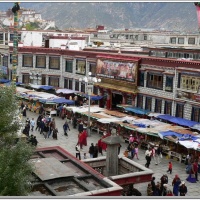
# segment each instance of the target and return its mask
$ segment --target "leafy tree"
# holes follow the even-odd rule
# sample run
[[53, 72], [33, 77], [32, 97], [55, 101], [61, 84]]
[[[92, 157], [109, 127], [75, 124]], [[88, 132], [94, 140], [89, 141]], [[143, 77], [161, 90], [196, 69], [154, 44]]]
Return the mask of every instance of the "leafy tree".
[[0, 87], [0, 196], [27, 196], [31, 189], [31, 181], [33, 168], [30, 162], [28, 162], [30, 158], [33, 153], [34, 148], [25, 141], [20, 140], [16, 143], [17, 133], [20, 129], [19, 119], [17, 115], [18, 110], [17, 101], [15, 97], [15, 86], [11, 85], [10, 87]]

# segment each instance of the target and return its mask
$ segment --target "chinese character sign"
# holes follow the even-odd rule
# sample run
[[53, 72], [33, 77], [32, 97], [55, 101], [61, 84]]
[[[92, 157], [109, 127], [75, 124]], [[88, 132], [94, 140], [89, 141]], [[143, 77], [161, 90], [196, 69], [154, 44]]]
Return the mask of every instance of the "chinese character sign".
[[127, 80], [132, 82], [136, 82], [137, 68], [137, 62], [117, 62], [106, 60], [102, 60], [98, 59], [97, 64], [97, 70], [96, 72], [98, 76], [99, 76], [116, 79], [123, 80]]

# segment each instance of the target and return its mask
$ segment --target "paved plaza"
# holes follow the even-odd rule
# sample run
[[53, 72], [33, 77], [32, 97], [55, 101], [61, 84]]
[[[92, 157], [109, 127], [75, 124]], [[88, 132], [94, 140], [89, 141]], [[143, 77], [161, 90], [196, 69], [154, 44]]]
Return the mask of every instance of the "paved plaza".
[[[68, 133], [68, 137], [64, 136], [63, 127], [63, 125], [65, 121], [58, 117], [54, 117], [56, 122], [56, 128], [57, 126], [59, 132], [58, 135], [58, 140], [54, 140], [51, 135], [50, 138], [44, 139], [43, 135], [38, 132], [40, 131], [34, 131], [29, 133], [37, 137], [38, 142], [38, 147], [42, 147], [59, 146], [63, 148], [67, 151], [71, 153], [73, 155], [75, 155], [75, 145], [77, 144], [78, 138], [78, 130], [73, 128], [71, 124], [69, 122], [70, 130]], [[188, 174], [186, 174], [185, 169], [185, 164], [181, 163], [176, 160], [171, 159], [171, 160], [173, 164], [173, 170], [172, 174], [168, 174], [169, 183], [168, 181], [168, 183], [171, 190], [172, 190], [172, 186], [171, 184], [174, 177], [177, 173], [180, 176], [181, 180], [185, 181], [186, 185], [188, 189], [188, 192], [186, 196], [192, 196], [196, 197], [200, 195], [200, 181], [196, 183], [190, 183], [186, 181]], [[161, 176], [166, 173], [168, 167], [168, 163], [170, 160], [165, 157], [163, 157], [160, 164], [156, 165], [155, 164], [153, 159], [151, 162], [150, 169], [153, 170], [155, 178], [156, 178], [155, 182], [160, 181]], [[100, 135], [95, 132], [93, 132], [90, 137], [87, 138], [87, 140], [88, 146], [83, 146], [83, 150], [81, 151], [81, 155], [83, 159], [83, 153], [87, 153], [87, 157], [89, 158], [88, 150], [91, 143], [92, 143], [96, 144], [99, 139], [100, 139], [101, 135]], [[134, 161], [139, 163], [140, 164], [144, 165], [146, 162], [144, 152], [146, 151], [142, 149], [139, 149], [139, 159], [138, 161], [135, 157]], [[141, 184], [136, 184], [135, 187], [136, 188], [141, 192], [143, 196], [147, 195], [146, 191], [148, 183], [143, 183]], [[27, 117], [36, 119], [37, 121], [38, 114], [28, 111], [27, 112]], [[122, 145], [120, 153], [122, 155], [128, 144], [124, 142], [120, 145]], [[105, 154], [102, 156], [106, 156], [106, 152], [102, 152]], [[103, 155], [99, 155], [99, 157], [101, 156]]]

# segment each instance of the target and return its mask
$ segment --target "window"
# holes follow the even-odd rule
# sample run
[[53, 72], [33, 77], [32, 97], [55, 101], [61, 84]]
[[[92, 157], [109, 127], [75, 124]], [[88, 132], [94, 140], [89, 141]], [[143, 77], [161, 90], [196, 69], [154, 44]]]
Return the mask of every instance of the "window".
[[65, 72], [69, 72], [72, 73], [73, 71], [73, 60], [66, 60], [65, 71]]
[[8, 66], [8, 56], [3, 56], [3, 66], [9, 67]]
[[42, 75], [42, 79], [41, 82], [42, 80], [42, 85], [46, 85], [46, 75]]
[[147, 35], [144, 35], [144, 40], [147, 40]]
[[85, 84], [81, 84], [81, 92], [85, 93], [86, 92], [85, 89]]
[[165, 100], [165, 105], [164, 114], [167, 114], [171, 115], [172, 106], [172, 102], [166, 101]]
[[166, 91], [172, 92], [173, 90], [173, 77], [171, 76], [166, 76], [165, 92]]
[[161, 113], [162, 109], [162, 100], [160, 99], [156, 99], [155, 102], [155, 112], [160, 113]]
[[4, 34], [2, 33], [0, 33], [0, 44], [4, 44]]
[[163, 75], [157, 74], [148, 73], [147, 78], [147, 87], [159, 89], [163, 89]]
[[176, 117], [178, 117], [183, 118], [184, 106], [184, 104], [178, 104], [177, 102], [176, 107]]
[[76, 60], [76, 73], [79, 74], [85, 75], [86, 71], [86, 61], [84, 60]]
[[36, 68], [46, 68], [46, 56], [41, 56], [43, 55], [40, 56], [36, 56]]
[[143, 108], [143, 96], [142, 95], [138, 95], [137, 98], [137, 107], [139, 108]]
[[12, 60], [13, 56], [14, 55], [10, 54], [10, 64], [12, 64]]
[[98, 87], [94, 86], [93, 89], [93, 94], [98, 95]]
[[178, 38], [178, 44], [184, 44], [184, 38]]
[[72, 91], [73, 87], [73, 81], [74, 80], [65, 78], [64, 81], [64, 88], [69, 89], [71, 89]]
[[151, 111], [152, 103], [152, 98], [150, 97], [146, 97], [146, 100], [145, 109]]
[[195, 38], [188, 38], [188, 44], [195, 44]]
[[200, 81], [200, 77], [194, 77], [187, 75], [189, 76], [185, 75], [181, 75], [181, 82], [180, 80], [181, 86], [180, 84], [181, 89], [196, 91], [198, 90], [198, 88]]
[[48, 85], [56, 87], [59, 87], [59, 78], [57, 77], [49, 77], [49, 84]]
[[23, 74], [22, 77], [22, 82], [25, 84], [29, 84], [30, 82], [30, 75], [28, 74]]
[[192, 107], [192, 111], [191, 120], [193, 121], [200, 122], [200, 108], [196, 107]]
[[172, 44], [176, 44], [176, 37], [171, 37], [170, 40], [171, 45]]
[[96, 63], [90, 63], [89, 66], [89, 70], [92, 74], [92, 76], [96, 76]]
[[13, 41], [14, 34], [10, 34], [10, 41]]
[[31, 55], [23, 55], [23, 67], [33, 67], [33, 56]]
[[79, 81], [76, 80], [75, 83], [75, 90], [78, 91], [79, 91]]
[[144, 88], [144, 72], [140, 71], [139, 74], [139, 86], [143, 86]]
[[49, 69], [53, 69], [60, 70], [60, 58], [58, 57], [49, 57]]

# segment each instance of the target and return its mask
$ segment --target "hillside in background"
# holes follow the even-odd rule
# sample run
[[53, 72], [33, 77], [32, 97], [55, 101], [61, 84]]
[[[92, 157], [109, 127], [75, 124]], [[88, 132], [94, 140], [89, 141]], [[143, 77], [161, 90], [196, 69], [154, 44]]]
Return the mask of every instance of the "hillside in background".
[[[39, 12], [42, 14], [42, 18], [46, 20], [53, 20], [56, 22], [56, 26], [61, 29], [74, 28], [94, 28], [98, 25], [103, 25], [109, 29], [134, 28], [138, 28], [161, 29], [183, 31], [190, 32], [194, 32], [198, 31], [198, 25], [197, 18], [196, 9], [193, 2], [184, 3], [180, 2], [174, 3], [158, 2], [142, 2], [138, 3], [122, 2], [124, 3], [116, 2], [118, 3], [110, 2], [105, 3], [103, 2], [99, 3], [95, 2], [91, 3], [81, 3], [77, 2], [71, 3], [60, 3], [62, 2], [54, 3], [47, 2], [39, 3], [26, 3], [22, 2], [19, 6], [26, 8], [33, 9], [37, 12]], [[0, 3], [0, 10], [5, 12], [8, 8], [12, 8], [13, 3]]]

